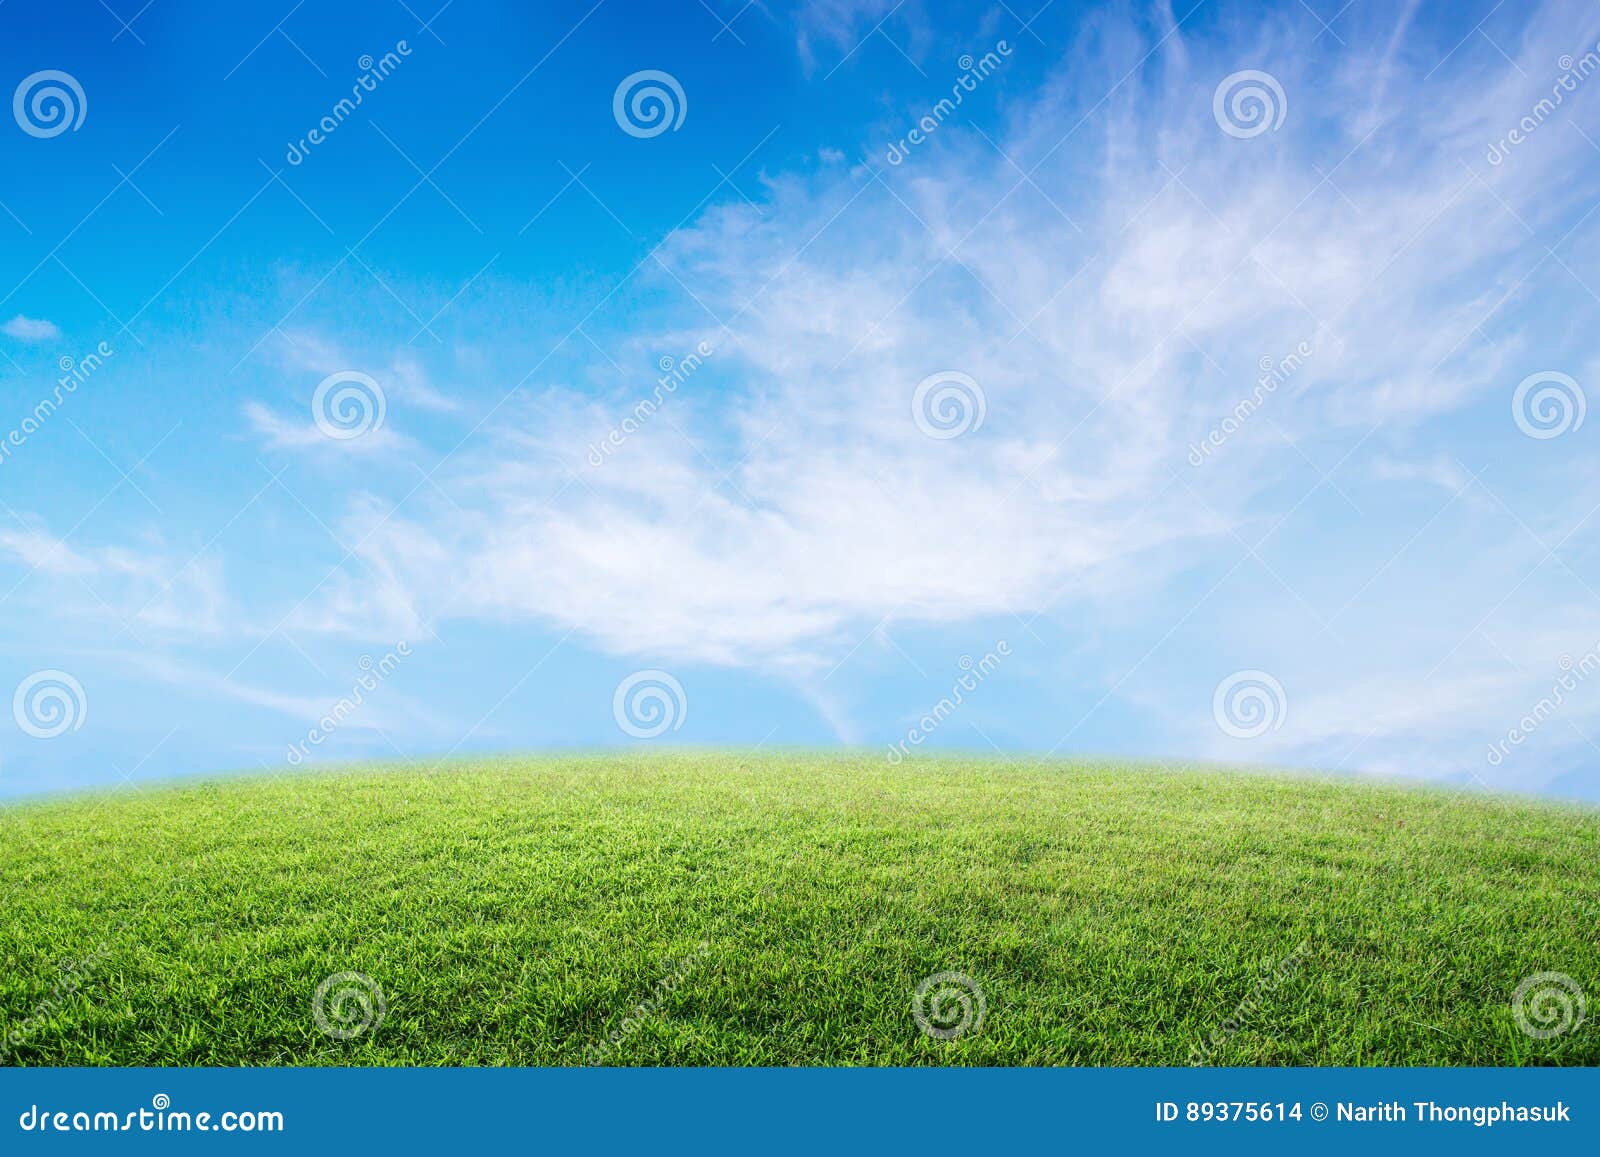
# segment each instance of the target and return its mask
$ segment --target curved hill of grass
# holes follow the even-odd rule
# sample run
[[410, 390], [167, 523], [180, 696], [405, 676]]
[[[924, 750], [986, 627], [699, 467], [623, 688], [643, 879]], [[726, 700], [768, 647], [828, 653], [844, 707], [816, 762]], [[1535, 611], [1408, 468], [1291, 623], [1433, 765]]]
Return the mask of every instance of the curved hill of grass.
[[[1594, 810], [1361, 783], [1083, 764], [949, 759], [889, 766], [871, 756], [680, 754], [511, 759], [211, 781], [13, 805], [0, 816], [0, 1064], [1600, 1064], [1600, 816]], [[1586, 1020], [1563, 981], [1537, 980], [1515, 1008], [1519, 984], [1555, 972], [1590, 996]]]

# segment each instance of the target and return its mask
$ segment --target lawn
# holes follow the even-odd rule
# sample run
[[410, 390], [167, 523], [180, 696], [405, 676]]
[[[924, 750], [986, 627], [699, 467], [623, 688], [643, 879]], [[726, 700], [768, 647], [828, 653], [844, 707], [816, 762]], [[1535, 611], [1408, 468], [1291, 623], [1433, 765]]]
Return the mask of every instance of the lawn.
[[[10, 805], [0, 817], [0, 1064], [1190, 1065], [1600, 1064], [1600, 813], [1575, 807], [1341, 780], [1023, 760], [914, 760], [892, 767], [873, 755], [681, 753], [500, 759], [222, 779]], [[1539, 973], [1561, 973], [1590, 997], [1586, 1021], [1567, 990], [1542, 980], [1515, 1011], [1518, 985]]]

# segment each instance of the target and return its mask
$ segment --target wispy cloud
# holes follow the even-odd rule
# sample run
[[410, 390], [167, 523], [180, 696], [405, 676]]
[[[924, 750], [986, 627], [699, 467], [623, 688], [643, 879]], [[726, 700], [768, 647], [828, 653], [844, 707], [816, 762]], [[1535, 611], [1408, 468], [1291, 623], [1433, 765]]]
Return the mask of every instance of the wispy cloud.
[[283, 364], [289, 369], [315, 375], [310, 383], [325, 375], [353, 369], [373, 377], [388, 397], [404, 405], [441, 413], [457, 413], [462, 407], [460, 402], [436, 388], [428, 371], [416, 355], [406, 351], [374, 354], [356, 354], [324, 335], [308, 330], [293, 330], [281, 332], [278, 350]]
[[[549, 633], [575, 668], [610, 670], [593, 652], [739, 682], [755, 671], [838, 736], [870, 742], [908, 706], [887, 699], [930, 671], [920, 652], [1000, 625], [1019, 647], [1008, 674], [1031, 698], [992, 729], [1005, 743], [1073, 751], [1111, 713], [1127, 744], [1225, 757], [1453, 774], [1481, 764], [1484, 719], [1519, 712], [1581, 638], [1600, 539], [1591, 456], [1523, 435], [1509, 410], [1517, 383], [1546, 370], [1600, 381], [1592, 350], [1600, 80], [1575, 85], [1512, 150], [1497, 147], [1600, 36], [1593, 7], [1556, 1], [1466, 27], [1422, 5], [1350, 7], [1325, 28], [1300, 6], [1238, 19], [1208, 6], [1050, 16], [1074, 36], [1060, 56], [1020, 33], [1003, 72], [897, 164], [884, 151], [949, 83], [885, 85], [881, 110], [827, 121], [791, 169], [753, 160], [625, 276], [516, 278], [497, 268], [466, 295], [446, 278], [399, 286], [402, 299], [443, 303], [434, 344], [404, 345], [416, 316], [345, 263], [289, 295], [302, 328], [255, 330], [224, 410], [285, 471], [237, 524], [207, 509], [204, 558], [221, 558], [258, 524], [311, 530], [299, 556], [255, 568], [249, 598], [229, 597], [220, 563], [174, 568], [171, 550], [135, 544], [146, 570], [75, 532], [71, 548], [27, 527], [0, 537], [0, 551], [76, 590], [176, 634], [190, 597], [213, 625], [248, 604], [227, 678], [257, 689], [350, 640]], [[820, 85], [913, 74], [927, 29], [915, 5], [827, 0], [793, 16]], [[1211, 690], [1232, 673], [1259, 667], [1282, 681], [1290, 707], [1285, 725], [1244, 748], [1211, 720]], [[1227, 78], [1264, 72], [1283, 116], [1261, 132], [1229, 131], [1216, 96]], [[1579, 765], [1600, 714], [1576, 707], [1540, 736], [1544, 772]], [[313, 410], [318, 390], [343, 374], [374, 403], [350, 408], [356, 437]], [[475, 718], [520, 675], [487, 662], [466, 697]], [[703, 346], [707, 364], [659, 391], [653, 369]], [[851, 683], [852, 665], [895, 664], [896, 688]], [[613, 198], [597, 169], [582, 205]], [[999, 36], [1013, 19], [996, 9], [979, 22]]]
[[188, 638], [242, 632], [243, 626], [227, 592], [222, 561], [202, 553], [185, 557], [158, 542], [73, 547], [44, 528], [31, 525], [19, 530], [0, 530], [0, 560], [9, 555], [28, 570], [10, 593], [34, 580], [46, 587], [48, 609], [79, 624], [109, 622], [122, 631], [148, 631]]
[[96, 563], [73, 550], [64, 542], [39, 529], [26, 529], [18, 531], [0, 531], [0, 550], [10, 553], [28, 567], [52, 576], [66, 577], [90, 574], [99, 569]]
[[[478, 454], [450, 496], [474, 518], [402, 516], [403, 535], [375, 535], [367, 549], [443, 614], [520, 614], [580, 629], [609, 649], [728, 662], [820, 663], [881, 619], [947, 621], [1036, 610], [1120, 588], [1134, 572], [1183, 565], [1182, 544], [1216, 539], [1238, 524], [1297, 443], [1351, 443], [1372, 427], [1413, 428], [1516, 380], [1530, 335], [1513, 329], [1486, 340], [1498, 300], [1543, 263], [1545, 245], [1525, 230], [1559, 221], [1581, 191], [1549, 195], [1585, 143], [1574, 134], [1515, 171], [1476, 172], [1461, 148], [1499, 122], [1506, 94], [1471, 73], [1425, 82], [1391, 37], [1380, 56], [1347, 61], [1336, 85], [1320, 82], [1314, 60], [1269, 26], [1269, 54], [1169, 40], [1092, 123], [1093, 85], [1054, 86], [1011, 110], [1012, 133], [992, 142], [956, 127], [912, 167], [775, 179], [769, 204], [719, 206], [664, 244], [661, 257], [719, 320], [702, 331], [744, 385], [712, 424], [688, 401], [629, 441], [613, 469], [585, 470], [579, 399], [550, 396], [538, 427], [518, 431], [543, 452], [515, 459]], [[1212, 119], [1210, 91], [1242, 58], [1273, 59], [1294, 111], [1283, 132], [1251, 141], [1226, 136]], [[1316, 350], [1276, 408], [1199, 475], [1186, 464], [1186, 447], [1249, 392], [1261, 359], [1282, 357], [1306, 341]], [[984, 426], [960, 439], [932, 440], [911, 419], [918, 381], [944, 369], [971, 375], [987, 400]], [[1121, 28], [1106, 44], [1086, 43], [1064, 73], [1115, 76], [1154, 48]], [[1533, 21], [1520, 54], [1532, 65], [1574, 39], [1570, 22]], [[1380, 123], [1371, 125], [1365, 95], [1381, 77], [1393, 90]]]
[[21, 341], [32, 342], [43, 342], [57, 340], [61, 335], [61, 331], [55, 324], [47, 320], [30, 318], [20, 314], [3, 323], [0, 328], [6, 335]]
[[270, 449], [335, 454], [345, 453], [372, 454], [397, 450], [414, 445], [413, 441], [385, 426], [367, 430], [358, 436], [345, 439], [332, 437], [313, 419], [301, 419], [286, 417], [258, 402], [247, 402], [242, 410], [252, 430]]
[[[1050, 611], [1077, 617], [1144, 590], [1153, 613], [1182, 622], [1197, 609], [1170, 584], [1191, 567], [1269, 534], [1309, 496], [1278, 481], [1309, 460], [1371, 459], [1367, 477], [1466, 489], [1470, 476], [1429, 437], [1432, 424], [1492, 396], [1573, 344], [1562, 328], [1505, 308], [1559, 270], [1548, 254], [1596, 192], [1581, 133], [1554, 133], [1504, 167], [1484, 164], [1481, 149], [1543, 68], [1590, 35], [1573, 9], [1556, 5], [1532, 17], [1512, 51], [1524, 75], [1474, 62], [1428, 76], [1449, 44], [1412, 44], [1411, 11], [1340, 54], [1337, 72], [1275, 22], [1221, 48], [1170, 26], [1158, 35], [1106, 21], [1043, 91], [1006, 109], [1009, 131], [986, 136], [953, 123], [909, 164], [771, 177], [766, 203], [717, 205], [666, 241], [658, 255], [673, 279], [695, 287], [693, 312], [677, 330], [713, 345], [728, 384], [713, 407], [687, 387], [598, 469], [584, 463], [597, 403], [572, 391], [548, 390], [535, 410], [507, 405], [493, 442], [466, 449], [436, 480], [445, 498], [353, 514], [350, 534], [404, 616], [522, 619], [574, 630], [613, 653], [767, 668], [813, 683], [882, 624], [945, 624]], [[1398, 704], [1375, 710], [1376, 668], [1349, 660], [1324, 673], [1297, 711], [1296, 756], [1327, 761], [1371, 730], [1435, 742], [1512, 689], [1515, 673], [1454, 671]], [[1225, 134], [1213, 118], [1212, 92], [1225, 75], [1266, 59], [1291, 102], [1282, 130], [1246, 140]], [[911, 412], [919, 382], [950, 370], [978, 383], [984, 421], [958, 438], [930, 438]], [[1198, 471], [1187, 450], [1249, 395], [1263, 366], [1307, 345], [1313, 351], [1273, 400]], [[1487, 574], [1428, 634], [1428, 646], [1449, 650], [1449, 623], [1497, 580]], [[1586, 117], [1600, 98], [1582, 91], [1566, 112]], [[1306, 606], [1298, 575], [1278, 597]]]

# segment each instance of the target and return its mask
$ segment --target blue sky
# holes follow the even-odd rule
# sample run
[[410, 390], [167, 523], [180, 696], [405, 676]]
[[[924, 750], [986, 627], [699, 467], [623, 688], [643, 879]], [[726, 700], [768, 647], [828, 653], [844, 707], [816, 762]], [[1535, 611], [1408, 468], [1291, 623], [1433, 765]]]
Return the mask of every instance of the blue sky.
[[0, 687], [14, 702], [0, 734], [0, 793], [357, 758], [634, 744], [834, 745], [1205, 759], [1413, 776], [1492, 788], [1600, 798], [1600, 418], [1582, 421], [1599, 376], [1600, 13], [1588, 4], [1043, 4], [817, 3], [331, 4], [12, 0], [0, 8], [0, 54], [14, 107], [0, 141]]

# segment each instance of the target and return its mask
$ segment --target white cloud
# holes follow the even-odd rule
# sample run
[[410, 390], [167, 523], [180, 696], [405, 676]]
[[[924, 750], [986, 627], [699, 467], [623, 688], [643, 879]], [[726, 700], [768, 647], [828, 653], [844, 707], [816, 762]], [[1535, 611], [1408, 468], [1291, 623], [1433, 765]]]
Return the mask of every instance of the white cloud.
[[40, 530], [31, 528], [20, 531], [0, 531], [0, 549], [9, 552], [30, 568], [54, 576], [63, 577], [80, 576], [94, 573], [98, 568], [97, 564], [73, 550], [64, 542]]
[[[1349, 446], [1378, 423], [1395, 432], [1419, 427], [1519, 378], [1531, 335], [1498, 326], [1497, 308], [1546, 257], [1517, 219], [1537, 229], [1583, 198], [1583, 140], [1570, 133], [1496, 171], [1465, 161], [1504, 117], [1515, 81], [1466, 69], [1427, 80], [1403, 47], [1404, 19], [1375, 40], [1382, 55], [1352, 60], [1331, 82], [1275, 28], [1261, 31], [1293, 109], [1285, 131], [1246, 141], [1225, 136], [1211, 118], [1211, 89], [1239, 60], [1175, 36], [1100, 108], [1088, 74], [1117, 78], [1152, 47], [1126, 27], [1106, 28], [1040, 97], [1014, 106], [996, 149], [955, 122], [902, 168], [774, 178], [768, 204], [718, 206], [665, 243], [659, 256], [729, 328], [704, 323], [718, 366], [740, 383], [713, 417], [688, 385], [599, 469], [583, 464], [597, 404], [552, 390], [536, 415], [517, 411], [494, 449], [470, 452], [439, 480], [455, 505], [356, 520], [364, 556], [405, 588], [422, 614], [528, 618], [574, 629], [614, 651], [814, 670], [882, 620], [946, 622], [1088, 601], [1185, 566], [1190, 549], [1241, 524], [1284, 463], [1298, 462], [1284, 438]], [[950, 442], [926, 438], [910, 418], [912, 391], [924, 376], [945, 369], [971, 374], [987, 396], [982, 430]], [[1260, 358], [1282, 358], [1304, 341], [1315, 351], [1263, 413], [1201, 472], [1186, 465], [1187, 448], [1252, 389]], [[1518, 53], [1531, 73], [1573, 42], [1569, 18], [1533, 19]], [[632, 398], [597, 403], [619, 416]]]
[[[281, 331], [274, 351], [292, 378], [289, 393], [305, 399], [307, 420], [286, 416], [257, 400], [246, 403], [243, 411], [254, 433], [272, 448], [297, 451], [368, 453], [417, 448], [414, 438], [398, 433], [390, 423], [410, 410], [452, 415], [462, 410], [462, 403], [436, 387], [428, 370], [416, 356], [404, 350], [381, 356], [354, 354], [332, 339], [310, 330]], [[311, 410], [321, 383], [332, 375], [360, 376], [348, 400], [339, 403], [337, 392], [324, 405], [329, 427], [347, 430], [358, 424], [365, 430], [358, 436], [335, 438], [319, 427]]]
[[[387, 396], [399, 404], [442, 413], [458, 412], [462, 407], [459, 401], [444, 394], [433, 385], [430, 374], [414, 354], [401, 350], [388, 355], [368, 356], [353, 354], [326, 336], [307, 330], [282, 331], [278, 349], [283, 362], [288, 368], [320, 377], [342, 371], [354, 369], [368, 374], [376, 380]], [[315, 383], [314, 379], [307, 383], [307, 394]]]
[[45, 577], [50, 608], [80, 624], [108, 617], [122, 629], [149, 630], [175, 636], [214, 637], [242, 630], [228, 594], [220, 560], [195, 554], [182, 559], [156, 541], [133, 546], [96, 546], [75, 548], [40, 527], [28, 526], [18, 531], [0, 531], [0, 552], [16, 558], [29, 571], [17, 588], [35, 576]]
[[[1194, 749], [1216, 758], [1329, 766], [1344, 758], [1344, 766], [1414, 777], [1460, 777], [1489, 787], [1528, 786], [1530, 778], [1573, 759], [1589, 766], [1600, 734], [1599, 632], [1583, 623], [1593, 615], [1585, 604], [1548, 603], [1485, 625], [1427, 618], [1407, 636], [1404, 650], [1387, 654], [1350, 679], [1342, 666], [1332, 677], [1306, 664], [1283, 677], [1288, 712], [1284, 726], [1247, 741], [1232, 741], [1194, 716], [1183, 727]], [[1526, 729], [1529, 717], [1538, 723], [1514, 743], [1506, 740], [1512, 729]], [[1500, 757], [1491, 761], [1489, 750], [1501, 744]]]
[[61, 332], [57, 326], [48, 320], [30, 318], [20, 314], [1, 325], [0, 330], [11, 337], [21, 341], [36, 342], [51, 341], [60, 338]]
[[445, 413], [456, 413], [462, 408], [460, 403], [434, 388], [426, 371], [414, 358], [402, 355], [392, 361], [383, 380], [387, 382], [392, 395], [400, 403], [427, 410]]
[[[1479, 730], [1546, 683], [1556, 654], [1594, 645], [1572, 633], [1582, 598], [1481, 484], [1467, 484], [1483, 458], [1456, 444], [1461, 410], [1484, 403], [1503, 416], [1514, 384], [1532, 370], [1581, 365], [1587, 303], [1572, 293], [1567, 227], [1593, 203], [1596, 171], [1581, 134], [1552, 122], [1500, 166], [1481, 157], [1551, 80], [1551, 61], [1593, 39], [1594, 15], [1556, 4], [1528, 17], [1521, 41], [1500, 40], [1522, 72], [1465, 53], [1428, 77], [1447, 47], [1419, 46], [1410, 8], [1349, 41], [1337, 68], [1270, 23], [1257, 46], [1219, 49], [1164, 21], [1153, 32], [1097, 17], [1056, 78], [979, 135], [956, 118], [902, 165], [825, 163], [820, 171], [767, 177], [759, 208], [737, 200], [711, 208], [659, 249], [668, 272], [640, 292], [684, 306], [645, 324], [621, 294], [561, 356], [605, 346], [625, 361], [706, 342], [716, 353], [597, 467], [586, 449], [635, 409], [640, 388], [601, 389], [608, 366], [552, 362], [548, 378], [529, 379], [424, 482], [408, 462], [371, 462], [336, 534], [357, 553], [281, 621], [286, 631], [416, 640], [449, 618], [537, 624], [629, 657], [762, 668], [788, 675], [840, 736], [873, 735], [864, 706], [821, 678], [875, 630], [1050, 613], [1076, 633], [1060, 663], [1218, 756], [1238, 756], [1210, 722], [1209, 682], [1258, 661], [1284, 676], [1293, 721], [1248, 755], [1443, 775], [1481, 754]], [[345, 442], [318, 430], [307, 405], [320, 378], [345, 369], [369, 371], [388, 395], [391, 422], [408, 408], [451, 414], [470, 396], [405, 349], [363, 356], [312, 332], [294, 332], [279, 351], [291, 403], [247, 402], [244, 415], [265, 445], [292, 451], [420, 449], [389, 426]], [[0, 547], [45, 573], [96, 582], [153, 628], [220, 627], [230, 611], [219, 567], [65, 545], [32, 531], [0, 534]], [[1291, 99], [1282, 131], [1238, 141], [1212, 121], [1211, 91], [1224, 74], [1268, 62]], [[917, 383], [941, 370], [969, 374], [984, 391], [984, 425], [959, 439], [930, 439], [912, 418]], [[1391, 483], [1362, 514], [1303, 509], [1296, 539], [1262, 548], [1289, 581], [1242, 554], [1313, 496], [1320, 472], [1335, 461], [1338, 486]], [[1251, 395], [1262, 359], [1280, 360], [1304, 342], [1314, 351], [1207, 462], [1191, 467], [1188, 449]], [[1197, 599], [1239, 559], [1271, 594]], [[1583, 548], [1585, 503], [1532, 530]], [[1499, 619], [1472, 625], [1525, 579], [1529, 560], [1546, 569], [1502, 613], [1521, 632], [1507, 643]], [[297, 714], [311, 704], [231, 683], [220, 693]], [[1568, 98], [1560, 116], [1586, 124], [1600, 105], [1599, 83]], [[1524, 310], [1525, 299], [1554, 278], [1572, 311]], [[1541, 737], [1568, 744], [1600, 714], [1582, 710]], [[1202, 629], [1200, 640], [1160, 650], [1174, 621]], [[492, 399], [527, 367], [473, 381]], [[1092, 671], [1104, 608], [1120, 618]], [[1433, 513], [1446, 513], [1409, 557], [1406, 541]], [[835, 5], [829, 43], [861, 15]], [[1331, 622], [1284, 625], [1307, 602]], [[1390, 511], [1402, 497], [1424, 505], [1411, 522]], [[398, 478], [401, 505], [369, 497]], [[876, 159], [887, 140], [858, 142]]]
[[909, 8], [896, 0], [807, 0], [795, 12], [797, 47], [802, 61], [808, 72], [820, 64], [827, 69], [837, 66], [842, 58], [858, 49], [862, 41], [879, 25], [898, 12], [901, 17], [893, 30], [900, 47], [915, 57], [927, 39], [928, 29], [913, 6]]
[[[345, 740], [353, 733], [384, 736], [390, 732], [416, 732], [420, 729], [448, 736], [456, 733], [450, 724], [388, 682], [364, 689], [356, 682], [363, 677], [371, 678], [369, 667], [357, 666], [347, 672], [329, 672], [317, 679], [321, 692], [309, 694], [289, 693], [228, 677], [219, 677], [214, 671], [144, 652], [119, 655], [119, 661], [142, 675], [206, 699], [224, 699], [271, 711], [293, 722], [284, 735], [284, 747], [268, 748], [267, 752], [280, 758], [289, 744], [305, 740], [304, 730], [337, 713], [338, 731]], [[338, 712], [340, 702], [353, 703], [359, 695], [360, 701], [355, 710]]]
[[335, 438], [326, 433], [310, 417], [303, 420], [287, 418], [258, 402], [248, 402], [242, 409], [252, 429], [268, 447], [280, 450], [371, 454], [414, 446], [412, 440], [395, 432], [386, 426], [378, 426], [352, 438]]

